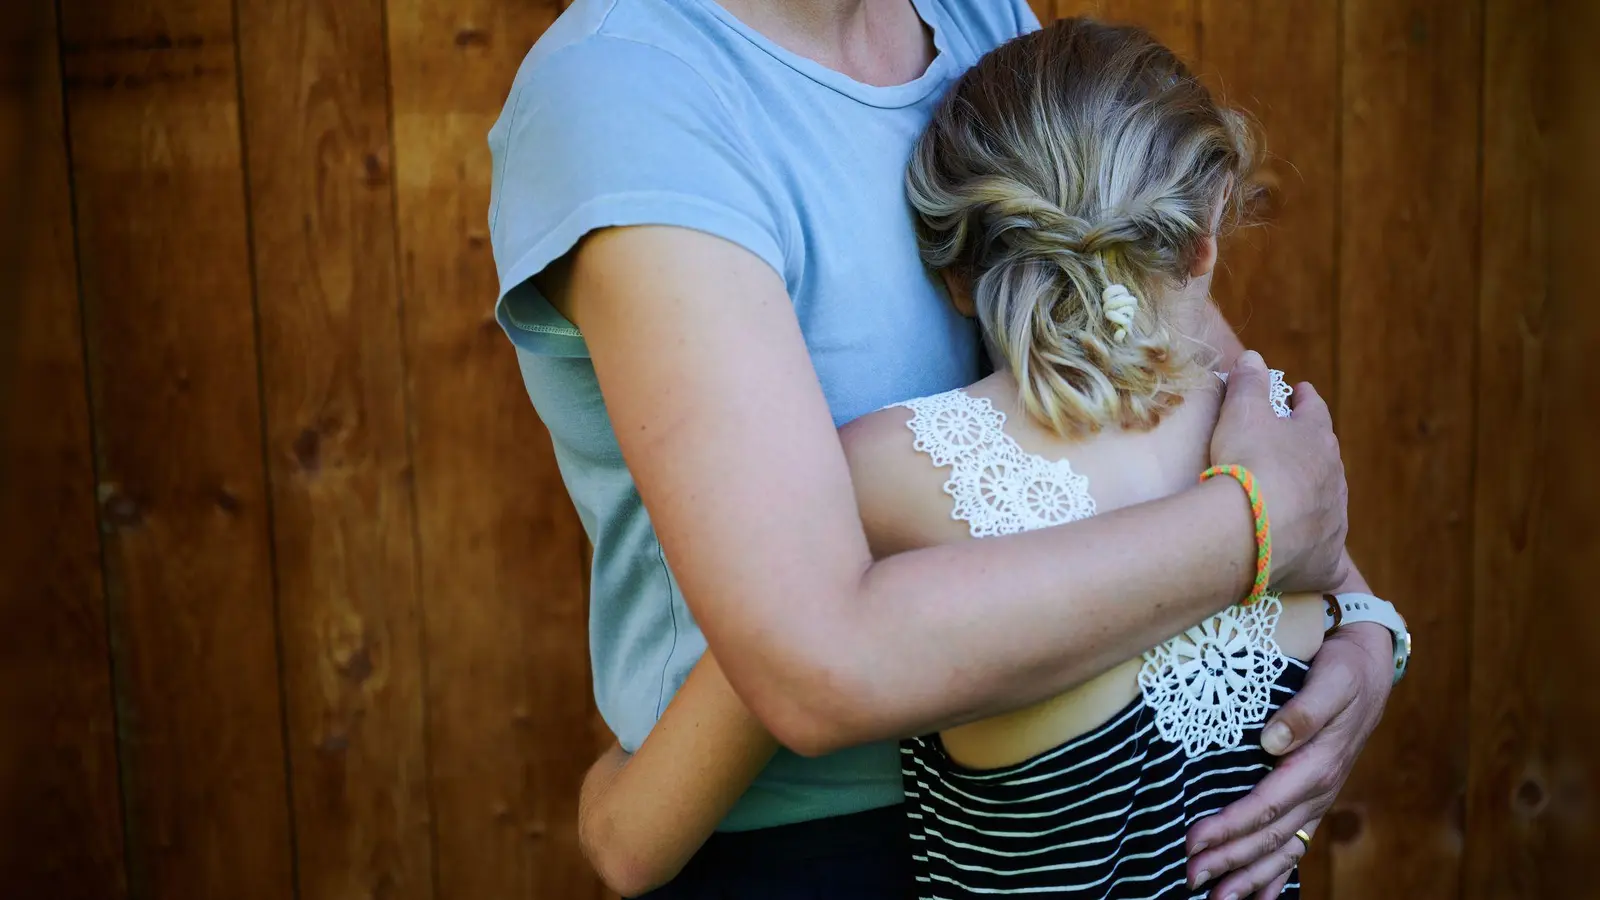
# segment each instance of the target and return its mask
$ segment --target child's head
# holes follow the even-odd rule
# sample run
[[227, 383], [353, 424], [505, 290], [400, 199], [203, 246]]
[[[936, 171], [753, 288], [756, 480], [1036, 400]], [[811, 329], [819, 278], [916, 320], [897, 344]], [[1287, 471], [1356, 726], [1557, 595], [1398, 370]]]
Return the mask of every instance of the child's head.
[[963, 76], [945, 100], [914, 153], [907, 180], [925, 260], [972, 300], [992, 354], [1015, 375], [1028, 411], [1063, 434], [1093, 432], [1110, 423], [1132, 428], [1151, 427], [1180, 400], [1194, 366], [1168, 319], [1173, 298], [1185, 287], [1204, 289], [1215, 261], [1217, 229], [1236, 216], [1249, 192], [1253, 146], [1245, 119], [1215, 102], [1209, 92], [1170, 51], [1140, 29], [1069, 18], [995, 49]]

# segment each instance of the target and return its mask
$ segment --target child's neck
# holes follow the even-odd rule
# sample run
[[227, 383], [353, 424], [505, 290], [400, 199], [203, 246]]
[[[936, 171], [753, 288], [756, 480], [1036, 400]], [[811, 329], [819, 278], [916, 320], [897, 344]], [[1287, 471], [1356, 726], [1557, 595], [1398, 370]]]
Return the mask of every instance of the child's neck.
[[1200, 278], [1193, 278], [1180, 289], [1169, 292], [1162, 300], [1162, 309], [1171, 328], [1184, 338], [1204, 334], [1210, 300], [1209, 290], [1211, 279], [1208, 275]]

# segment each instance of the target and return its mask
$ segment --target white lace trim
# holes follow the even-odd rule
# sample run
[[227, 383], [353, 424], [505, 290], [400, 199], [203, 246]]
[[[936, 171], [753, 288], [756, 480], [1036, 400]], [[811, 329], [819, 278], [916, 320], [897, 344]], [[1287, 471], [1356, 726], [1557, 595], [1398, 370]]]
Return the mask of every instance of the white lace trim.
[[[1269, 369], [1269, 399], [1275, 413], [1280, 417], [1288, 417], [1292, 414], [1288, 401], [1293, 392], [1292, 388], [1288, 385], [1285, 379], [1285, 374], [1282, 370]], [[1228, 382], [1228, 373], [1216, 371], [1215, 375], [1225, 384]]]
[[[1067, 460], [1051, 461], [1023, 450], [1003, 429], [1007, 417], [986, 398], [976, 398], [959, 389], [894, 405], [912, 410], [907, 425], [914, 435], [914, 449], [927, 455], [936, 467], [951, 469], [943, 488], [953, 501], [952, 519], [964, 521], [975, 538], [1017, 533], [1087, 518], [1097, 511], [1086, 477], [1075, 473]], [[1156, 712], [1155, 722], [1162, 739], [1180, 745], [1191, 759], [1214, 746], [1228, 750], [1240, 744], [1245, 728], [1265, 719], [1273, 685], [1287, 663], [1273, 635], [1283, 605], [1275, 594], [1258, 603], [1234, 606], [1146, 652], [1138, 679], [1146, 704]], [[1278, 416], [1287, 416], [1290, 391], [1280, 370], [1271, 370], [1271, 398]]]
[[1145, 653], [1138, 680], [1147, 704], [1155, 711], [1156, 728], [1163, 739], [1182, 746], [1191, 759], [1214, 746], [1226, 750], [1240, 745], [1245, 727], [1263, 721], [1269, 710], [1273, 685], [1287, 663], [1273, 635], [1283, 606], [1277, 594], [1269, 594], [1256, 603], [1235, 605]]
[[935, 465], [952, 470], [943, 488], [954, 500], [952, 518], [966, 522], [974, 538], [1008, 534], [1061, 524], [1094, 515], [1096, 509], [1084, 476], [1076, 474], [1067, 460], [1052, 462], [1023, 450], [1003, 429], [1006, 418], [987, 398], [974, 398], [960, 389], [900, 404], [914, 412], [907, 424], [915, 436], [913, 448], [928, 455]]

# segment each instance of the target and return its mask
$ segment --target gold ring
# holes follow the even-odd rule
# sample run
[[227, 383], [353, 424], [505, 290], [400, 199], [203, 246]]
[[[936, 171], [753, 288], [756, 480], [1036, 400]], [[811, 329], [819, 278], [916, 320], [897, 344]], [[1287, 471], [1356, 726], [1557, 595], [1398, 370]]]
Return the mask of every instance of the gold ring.
[[1308, 852], [1310, 848], [1311, 840], [1311, 836], [1304, 829], [1300, 829], [1295, 832], [1294, 836], [1301, 841], [1304, 846], [1305, 851]]

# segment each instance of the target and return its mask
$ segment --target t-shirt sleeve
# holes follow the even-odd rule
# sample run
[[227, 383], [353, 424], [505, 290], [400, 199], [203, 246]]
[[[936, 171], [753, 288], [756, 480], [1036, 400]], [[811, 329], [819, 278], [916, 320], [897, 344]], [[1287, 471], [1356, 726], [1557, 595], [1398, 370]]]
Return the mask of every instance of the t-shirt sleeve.
[[785, 275], [784, 241], [767, 181], [733, 116], [711, 85], [687, 64], [664, 50], [624, 39], [595, 36], [528, 63], [518, 79], [506, 109], [488, 136], [494, 164], [489, 232], [500, 283], [497, 318], [516, 346], [534, 353], [563, 356], [587, 355], [580, 333], [543, 298], [529, 279], [571, 250], [586, 233], [600, 228], [633, 225], [672, 225], [702, 231], [738, 244]]
[[1036, 13], [1027, 0], [1012, 0], [1013, 9], [1016, 19], [1016, 36], [1027, 34], [1040, 29], [1041, 25]]

